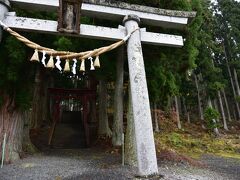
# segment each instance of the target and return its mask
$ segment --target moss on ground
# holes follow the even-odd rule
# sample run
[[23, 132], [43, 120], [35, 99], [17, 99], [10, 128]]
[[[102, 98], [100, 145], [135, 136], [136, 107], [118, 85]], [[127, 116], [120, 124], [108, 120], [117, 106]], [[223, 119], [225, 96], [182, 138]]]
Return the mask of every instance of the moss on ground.
[[[213, 154], [225, 157], [231, 157], [235, 158], [240, 159], [240, 139], [239, 134], [227, 134], [226, 132], [222, 133], [221, 137], [217, 138], [210, 134], [200, 126], [188, 124], [184, 124], [184, 130], [178, 130], [175, 128], [171, 128], [175, 125], [168, 121], [167, 126], [165, 122], [164, 129], [159, 133], [155, 133], [155, 141], [157, 148], [157, 152], [160, 153], [164, 150], [168, 150], [191, 157], [197, 159], [203, 154]], [[167, 128], [170, 127], [171, 129]]]

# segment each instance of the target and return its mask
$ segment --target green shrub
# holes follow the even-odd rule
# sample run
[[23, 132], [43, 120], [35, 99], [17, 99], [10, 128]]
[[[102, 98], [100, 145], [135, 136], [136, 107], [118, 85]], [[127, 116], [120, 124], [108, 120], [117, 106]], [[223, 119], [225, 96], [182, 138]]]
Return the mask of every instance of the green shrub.
[[176, 147], [181, 147], [183, 145], [183, 141], [181, 136], [179, 134], [175, 133], [171, 133], [168, 137], [168, 142], [172, 145]]
[[217, 120], [220, 116], [219, 112], [213, 108], [209, 107], [207, 107], [204, 112], [204, 117], [206, 121], [207, 127], [208, 129], [212, 131], [214, 128], [218, 128], [219, 126], [220, 125], [216, 122], [216, 118]]

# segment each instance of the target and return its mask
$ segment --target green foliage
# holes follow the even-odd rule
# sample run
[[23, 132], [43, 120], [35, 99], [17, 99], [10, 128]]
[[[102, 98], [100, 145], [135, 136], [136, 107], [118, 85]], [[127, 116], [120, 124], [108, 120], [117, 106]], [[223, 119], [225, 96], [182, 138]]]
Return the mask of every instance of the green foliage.
[[239, 102], [240, 102], [240, 96], [236, 96], [236, 101]]
[[213, 108], [209, 107], [207, 107], [204, 112], [204, 119], [205, 119], [207, 124], [207, 128], [212, 131], [215, 128], [219, 127], [219, 124], [216, 122], [216, 118], [217, 120], [220, 116], [219, 112]]
[[16, 93], [15, 102], [16, 106], [20, 108], [22, 110], [26, 110], [30, 108], [31, 108], [31, 101], [32, 97], [29, 91], [26, 91], [26, 89], [22, 89], [22, 87], [19, 91], [19, 92]]
[[184, 143], [182, 138], [180, 134], [176, 133], [172, 133], [168, 136], [168, 140], [171, 145], [175, 147], [182, 147]]
[[71, 51], [70, 50], [72, 46], [73, 48], [73, 44], [72, 41], [68, 38], [64, 37], [61, 37], [55, 41], [54, 44], [57, 48], [58, 46], [57, 50]]
[[[13, 100], [14, 101], [17, 108], [26, 109], [30, 107], [30, 97], [31, 97], [29, 85], [31, 85], [33, 80], [32, 75], [32, 69], [31, 65], [27, 62], [27, 49], [24, 44], [21, 43], [13, 37], [6, 34], [4, 34], [6, 38], [4, 38], [2, 43], [0, 46], [0, 65], [1, 63], [0, 70], [0, 89], [2, 93], [2, 94], [9, 95]], [[3, 103], [3, 99], [1, 99], [1, 104]]]
[[213, 82], [215, 83], [209, 85], [210, 87], [210, 89], [217, 91], [224, 89], [225, 85], [221, 83], [216, 81], [217, 82]]

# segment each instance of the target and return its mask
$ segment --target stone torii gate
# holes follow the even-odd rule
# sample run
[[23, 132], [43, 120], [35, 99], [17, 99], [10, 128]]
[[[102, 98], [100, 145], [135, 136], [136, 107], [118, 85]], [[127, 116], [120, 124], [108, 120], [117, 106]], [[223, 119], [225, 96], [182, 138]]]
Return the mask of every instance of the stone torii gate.
[[[128, 40], [127, 49], [129, 68], [134, 124], [138, 165], [139, 176], [147, 176], [157, 174], [158, 170], [156, 154], [150, 109], [148, 93], [142, 49], [142, 43], [146, 44], [176, 47], [183, 47], [183, 40], [182, 36], [178, 36], [151, 32], [147, 32], [145, 28], [139, 29], [140, 20], [142, 24], [169, 28], [182, 29], [195, 17], [196, 13], [194, 12], [188, 12], [167, 10], [137, 5], [132, 5], [125, 3], [113, 1], [99, 0], [85, 0], [82, 5], [81, 14], [85, 16], [93, 17], [112, 20], [120, 22], [122, 21], [125, 27], [121, 26], [114, 28], [95, 26], [82, 24], [80, 27], [80, 33], [75, 35], [71, 34], [62, 34], [67, 35], [96, 39], [117, 41], [122, 39], [129, 33], [135, 31]], [[24, 31], [45, 33], [54, 34], [60, 34], [57, 30], [57, 21], [44, 20], [22, 17], [17, 17], [14, 12], [9, 12], [11, 6], [15, 6], [25, 10], [48, 11], [57, 11], [59, 4], [58, 0], [5, 0], [0, 0], [0, 20], [10, 28], [20, 31]], [[0, 41], [2, 36], [2, 32], [0, 28]]]

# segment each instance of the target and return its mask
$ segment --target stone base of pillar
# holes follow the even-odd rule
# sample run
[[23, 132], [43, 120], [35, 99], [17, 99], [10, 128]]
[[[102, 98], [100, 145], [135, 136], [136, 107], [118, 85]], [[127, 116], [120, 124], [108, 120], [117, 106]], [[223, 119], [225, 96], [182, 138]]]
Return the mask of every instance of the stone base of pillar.
[[164, 178], [164, 175], [156, 174], [155, 175], [143, 176], [136, 175], [135, 178], [140, 179], [153, 179], [154, 180], [154, 179], [158, 180]]

